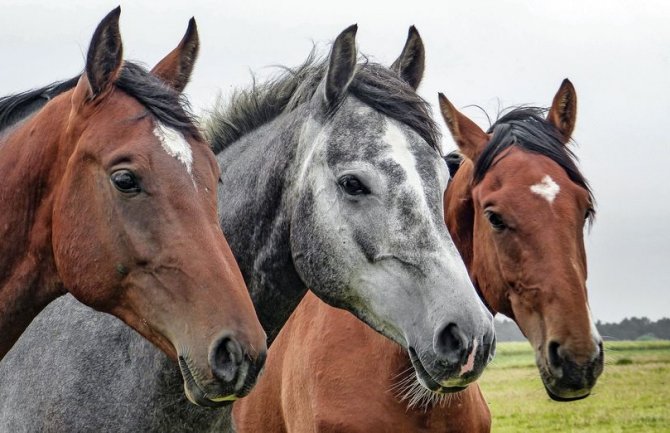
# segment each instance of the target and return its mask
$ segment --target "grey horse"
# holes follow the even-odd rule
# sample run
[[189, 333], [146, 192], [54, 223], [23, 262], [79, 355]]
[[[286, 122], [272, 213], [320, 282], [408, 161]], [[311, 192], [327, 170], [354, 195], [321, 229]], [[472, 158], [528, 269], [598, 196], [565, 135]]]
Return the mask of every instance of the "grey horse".
[[[402, 53], [391, 68], [370, 62], [358, 63], [355, 42], [356, 25], [339, 34], [328, 58], [319, 61], [311, 55], [304, 64], [268, 82], [234, 94], [227, 107], [219, 108], [205, 124], [222, 171], [218, 196], [221, 225], [236, 257], [270, 344], [308, 288], [327, 303], [350, 311], [370, 326], [407, 349], [421, 384], [435, 391], [453, 392], [476, 380], [492, 357], [494, 345], [492, 317], [479, 299], [443, 222], [442, 197], [449, 174], [438, 150], [438, 134], [427, 105], [414, 91], [423, 73], [423, 44], [413, 28]], [[0, 365], [0, 431], [227, 431], [230, 427], [229, 410], [200, 408], [185, 402], [176, 365], [112, 317], [97, 314], [66, 296], [50, 305], [34, 322]]]

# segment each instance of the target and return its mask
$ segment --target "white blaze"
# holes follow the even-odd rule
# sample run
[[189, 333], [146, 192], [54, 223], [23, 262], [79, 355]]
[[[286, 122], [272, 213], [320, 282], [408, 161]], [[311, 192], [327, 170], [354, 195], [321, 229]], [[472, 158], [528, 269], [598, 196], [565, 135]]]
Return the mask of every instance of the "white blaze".
[[390, 145], [394, 159], [400, 166], [404, 168], [410, 186], [417, 194], [427, 211], [428, 206], [423, 199], [424, 196], [422, 182], [416, 167], [416, 161], [409, 148], [409, 145], [403, 131], [400, 127], [390, 120], [386, 118], [386, 124], [385, 133], [383, 138], [384, 142]]
[[193, 157], [191, 147], [183, 135], [178, 131], [172, 128], [167, 127], [156, 121], [156, 125], [153, 131], [154, 135], [159, 139], [164, 150], [171, 156], [175, 158], [182, 163], [189, 174], [192, 178], [192, 171]]
[[[403, 168], [407, 177], [407, 183], [410, 189], [414, 191], [418, 201], [418, 212], [423, 215], [431, 215], [431, 211], [424, 191], [423, 182], [416, 165], [416, 159], [412, 153], [406, 135], [396, 122], [386, 118], [386, 126], [383, 138], [384, 142], [390, 145], [392, 159]], [[438, 232], [444, 228], [440, 219], [440, 228], [436, 227], [435, 222], [432, 218], [428, 218], [433, 229]], [[444, 174], [446, 183], [448, 176], [446, 170], [446, 164], [439, 164], [445, 168]]]
[[535, 194], [539, 195], [545, 199], [550, 203], [552, 203], [557, 195], [560, 191], [560, 187], [549, 175], [545, 175], [540, 183], [531, 186], [530, 189]]

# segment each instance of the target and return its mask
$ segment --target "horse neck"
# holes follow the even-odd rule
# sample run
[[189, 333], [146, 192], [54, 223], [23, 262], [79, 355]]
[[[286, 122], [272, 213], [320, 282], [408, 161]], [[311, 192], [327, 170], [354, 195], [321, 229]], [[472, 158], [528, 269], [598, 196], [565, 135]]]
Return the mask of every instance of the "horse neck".
[[62, 131], [44, 132], [54, 125], [67, 125], [67, 110], [63, 110], [64, 99], [60, 98], [9, 132], [0, 140], [0, 171], [3, 175], [3, 181], [0, 185], [0, 201], [3, 205], [0, 209], [0, 263], [0, 358], [4, 355], [36, 314], [53, 299], [64, 292], [58, 280], [52, 251], [51, 236], [51, 222], [55, 185], [62, 176], [67, 159], [59, 155]]
[[219, 210], [222, 228], [242, 272], [261, 323], [268, 336], [268, 345], [272, 342], [304, 295], [307, 289], [295, 268], [290, 247], [290, 226], [292, 214], [292, 177], [289, 173], [295, 173], [296, 146], [304, 120], [299, 109], [280, 117], [243, 137], [217, 155], [221, 171], [221, 183], [219, 187]]

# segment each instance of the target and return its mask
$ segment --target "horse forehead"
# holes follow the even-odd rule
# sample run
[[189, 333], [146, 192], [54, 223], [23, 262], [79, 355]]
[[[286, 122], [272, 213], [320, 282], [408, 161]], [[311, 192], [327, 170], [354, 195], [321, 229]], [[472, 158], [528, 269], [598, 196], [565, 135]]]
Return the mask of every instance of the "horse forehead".
[[520, 191], [524, 189], [537, 196], [545, 199], [548, 203], [553, 203], [558, 195], [572, 189], [571, 186], [572, 182], [563, 168], [549, 157], [542, 155], [517, 149], [511, 149], [508, 153], [502, 156], [489, 170], [482, 183], [492, 183], [495, 189], [506, 185]]
[[446, 169], [442, 172], [438, 155], [416, 132], [406, 125], [381, 113], [353, 98], [349, 98], [341, 109], [341, 114], [333, 119], [328, 140], [330, 144], [327, 150], [328, 165], [334, 166], [344, 163], [362, 161], [372, 164], [383, 173], [394, 180], [393, 185], [408, 185], [419, 192], [438, 186], [442, 183], [446, 185]]
[[384, 133], [381, 139], [384, 146], [384, 152], [380, 157], [390, 158], [397, 164], [402, 167], [407, 175], [407, 182], [415, 189], [420, 190], [432, 186], [432, 180], [438, 180], [439, 176], [438, 169], [436, 162], [437, 155], [432, 153], [432, 149], [419, 138], [417, 134], [397, 122], [390, 119], [386, 119], [384, 127]]
[[339, 163], [360, 160], [372, 161], [379, 158], [385, 151], [385, 144], [382, 139], [384, 133], [385, 119], [382, 114], [357, 101], [352, 102], [348, 100], [331, 122], [329, 130], [328, 162], [332, 165]]
[[529, 187], [530, 191], [535, 194], [546, 200], [549, 204], [553, 204], [554, 200], [561, 190], [560, 186], [554, 180], [549, 174], [545, 174], [539, 182], [534, 184]]
[[185, 136], [178, 130], [165, 125], [158, 121], [156, 121], [153, 128], [153, 134], [159, 141], [163, 150], [169, 155], [177, 160], [184, 168], [191, 177], [193, 176], [193, 151]]

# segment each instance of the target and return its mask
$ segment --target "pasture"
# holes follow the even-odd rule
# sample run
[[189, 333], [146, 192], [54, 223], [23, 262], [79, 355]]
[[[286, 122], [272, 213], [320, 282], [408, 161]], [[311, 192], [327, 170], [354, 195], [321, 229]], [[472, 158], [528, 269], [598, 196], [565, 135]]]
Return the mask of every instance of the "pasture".
[[626, 342], [609, 342], [605, 343], [606, 359], [605, 370], [591, 396], [583, 400], [567, 403], [552, 402], [545, 392], [537, 372], [531, 347], [527, 342], [499, 342], [497, 356], [479, 381], [492, 413], [494, 433], [516, 432], [670, 432], [670, 341]]

